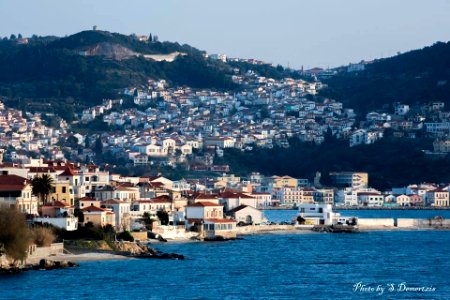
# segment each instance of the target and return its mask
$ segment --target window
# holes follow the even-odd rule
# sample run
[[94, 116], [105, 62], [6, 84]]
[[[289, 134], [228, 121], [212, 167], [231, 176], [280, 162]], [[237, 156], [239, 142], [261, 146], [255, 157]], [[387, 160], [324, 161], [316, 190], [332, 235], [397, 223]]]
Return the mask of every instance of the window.
[[85, 181], [89, 181], [89, 177], [85, 177]]
[[66, 187], [62, 187], [62, 193], [66, 193]]

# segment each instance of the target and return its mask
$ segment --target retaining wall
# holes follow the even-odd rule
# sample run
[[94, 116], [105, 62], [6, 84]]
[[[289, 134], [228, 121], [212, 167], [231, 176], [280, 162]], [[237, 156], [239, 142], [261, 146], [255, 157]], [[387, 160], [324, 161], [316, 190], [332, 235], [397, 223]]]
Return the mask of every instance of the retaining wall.
[[236, 233], [239, 234], [251, 234], [264, 232], [277, 231], [281, 231], [296, 230], [295, 226], [291, 225], [251, 225], [247, 226], [240, 226], [236, 227]]
[[393, 227], [394, 225], [394, 218], [358, 218], [358, 226], [388, 226]]
[[53, 243], [51, 246], [47, 247], [36, 247], [36, 245], [33, 245], [29, 247], [27, 260], [28, 259], [39, 259], [46, 258], [49, 256], [63, 254], [64, 248], [64, 244], [62, 243]]

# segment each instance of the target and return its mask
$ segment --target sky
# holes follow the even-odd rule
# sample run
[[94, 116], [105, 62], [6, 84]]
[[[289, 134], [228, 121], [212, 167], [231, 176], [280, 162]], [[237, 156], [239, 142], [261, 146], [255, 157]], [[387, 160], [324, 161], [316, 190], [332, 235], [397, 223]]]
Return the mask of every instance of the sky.
[[229, 57], [254, 58], [294, 68], [335, 67], [365, 60], [392, 56], [398, 53], [431, 45], [436, 41], [450, 41], [450, 1], [445, 0], [250, 0], [129, 0], [0, 0], [0, 36], [9, 36], [13, 33], [28, 36], [34, 34], [64, 36], [91, 29], [96, 24], [99, 29], [126, 34], [157, 34], [161, 41], [175, 41], [188, 44], [211, 53], [223, 53]]

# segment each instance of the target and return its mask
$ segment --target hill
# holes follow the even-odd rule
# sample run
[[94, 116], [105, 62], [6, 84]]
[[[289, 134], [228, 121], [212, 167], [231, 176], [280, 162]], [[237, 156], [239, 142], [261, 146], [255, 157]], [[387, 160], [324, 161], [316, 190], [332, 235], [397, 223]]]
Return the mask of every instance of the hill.
[[[227, 74], [231, 73], [230, 67], [223, 63], [206, 60], [203, 56], [203, 52], [190, 46], [176, 43], [151, 41], [143, 42], [136, 37], [102, 31], [84, 31], [64, 38], [52, 37], [35, 37], [28, 39], [28, 43], [21, 43], [17, 40], [0, 40], [0, 95], [7, 99], [10, 106], [32, 109], [37, 106], [55, 110], [64, 110], [68, 104], [89, 105], [101, 102], [103, 98], [117, 97], [117, 90], [133, 85], [137, 86], [146, 83], [148, 79], [164, 79], [175, 85], [187, 85], [199, 88], [231, 89], [235, 87]], [[165, 61], [163, 57], [172, 57]]]
[[359, 72], [341, 72], [337, 75], [325, 81], [329, 86], [321, 95], [332, 97], [343, 102], [346, 106], [355, 108], [359, 112], [365, 113], [371, 110], [378, 110], [384, 105], [389, 105], [395, 102], [399, 102], [412, 105], [426, 103], [432, 101], [441, 101], [446, 103], [446, 108], [450, 103], [450, 43], [439, 42], [431, 46], [409, 52], [385, 59], [380, 59], [366, 65], [366, 70]]

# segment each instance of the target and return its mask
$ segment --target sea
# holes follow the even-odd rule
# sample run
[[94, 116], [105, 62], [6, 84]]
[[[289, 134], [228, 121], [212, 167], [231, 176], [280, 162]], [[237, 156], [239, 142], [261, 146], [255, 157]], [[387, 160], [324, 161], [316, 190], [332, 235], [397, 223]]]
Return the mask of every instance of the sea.
[[[302, 232], [298, 233], [280, 233], [244, 236], [242, 240], [222, 242], [171, 242], [152, 245], [159, 250], [186, 255], [186, 260], [166, 260], [140, 259], [81, 262], [78, 268], [50, 271], [31, 271], [16, 275], [0, 276], [0, 299], [298, 299], [450, 299], [450, 231], [399, 231], [395, 230], [342, 234]], [[448, 216], [447, 211], [395, 211], [396, 217], [424, 217], [439, 215]], [[275, 222], [292, 220], [296, 211], [266, 211], [266, 216]], [[365, 213], [372, 217], [389, 217], [393, 211], [341, 211], [345, 215], [360, 216]]]

